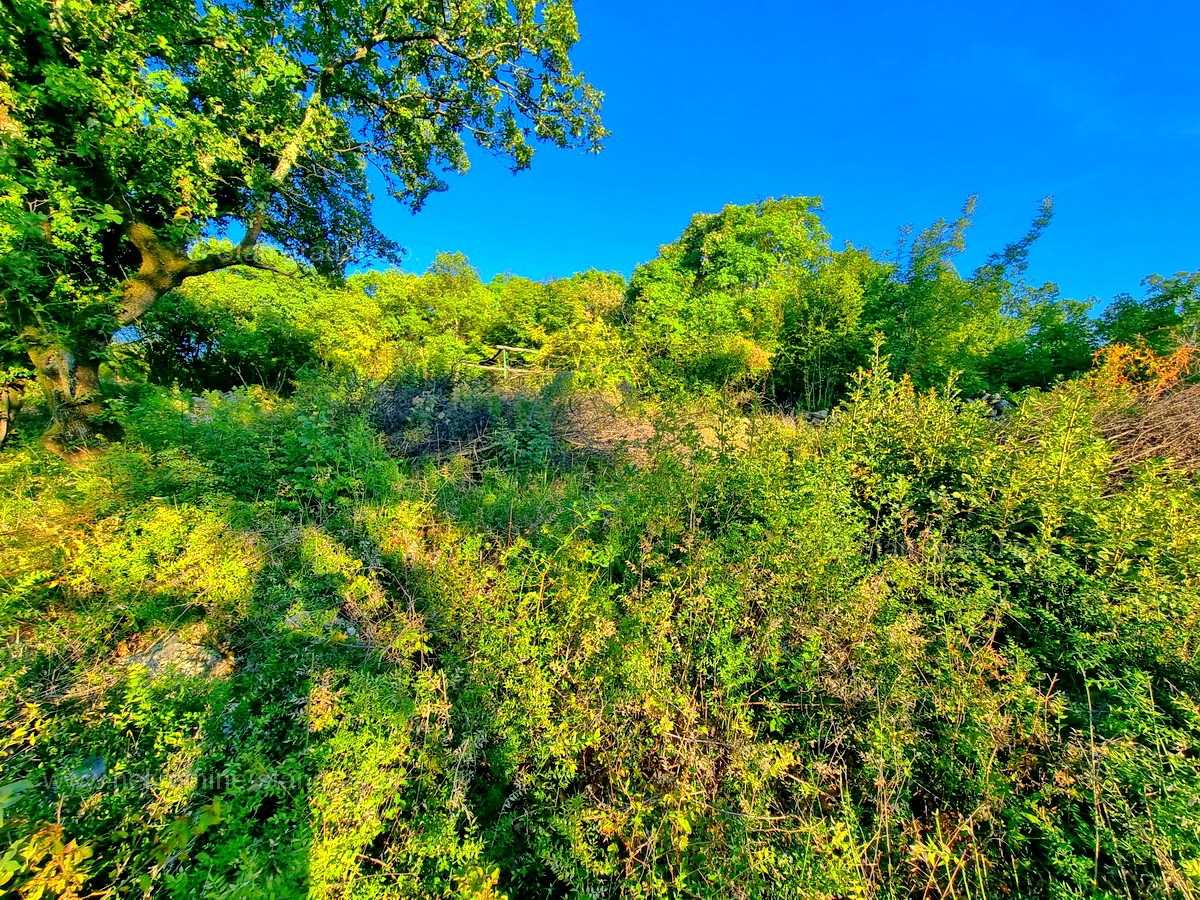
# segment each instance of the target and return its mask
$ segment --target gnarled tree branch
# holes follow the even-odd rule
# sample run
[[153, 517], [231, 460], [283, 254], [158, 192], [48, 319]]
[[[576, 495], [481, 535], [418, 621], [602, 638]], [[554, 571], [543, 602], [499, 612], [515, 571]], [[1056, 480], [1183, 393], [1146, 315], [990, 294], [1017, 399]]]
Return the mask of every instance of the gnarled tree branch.
[[135, 223], [129, 228], [128, 237], [141, 254], [141, 265], [137, 273], [126, 280], [122, 286], [122, 306], [117, 317], [118, 325], [128, 325], [140, 318], [154, 303], [168, 292], [180, 286], [185, 279], [240, 265], [271, 271], [280, 274], [289, 274], [258, 260], [254, 252], [263, 226], [257, 218], [247, 230], [246, 236], [231, 250], [193, 258], [177, 248], [161, 240], [151, 228], [143, 223]]

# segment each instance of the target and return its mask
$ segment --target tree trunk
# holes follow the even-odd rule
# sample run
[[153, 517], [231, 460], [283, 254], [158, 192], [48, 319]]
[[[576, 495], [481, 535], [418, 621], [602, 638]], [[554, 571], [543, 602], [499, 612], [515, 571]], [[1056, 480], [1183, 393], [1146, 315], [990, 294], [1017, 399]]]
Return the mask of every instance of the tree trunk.
[[20, 383], [11, 383], [0, 387], [0, 451], [4, 447], [14, 428], [14, 421], [22, 406], [24, 391], [24, 385]]
[[[185, 278], [211, 271], [229, 264], [222, 257], [218, 256], [199, 261], [192, 260], [182, 251], [161, 241], [152, 229], [141, 223], [133, 223], [128, 232], [128, 238], [141, 254], [141, 264], [139, 270], [121, 285], [122, 306], [118, 316], [118, 325], [123, 326], [133, 323], [164, 295], [179, 286]], [[202, 264], [211, 261], [211, 267]]]
[[105, 340], [101, 335], [78, 335], [71, 346], [59, 341], [49, 342], [40, 340], [26, 332], [25, 343], [51, 413], [52, 424], [41, 439], [47, 448], [66, 459], [74, 461], [95, 453], [107, 441], [119, 439], [120, 430], [116, 423], [103, 420], [104, 404], [100, 388], [99, 371]]
[[[235, 265], [259, 265], [254, 257], [254, 250], [262, 222], [253, 223], [242, 242], [234, 249], [193, 259], [182, 250], [162, 241], [148, 225], [135, 222], [126, 235], [142, 256], [139, 270], [120, 285], [120, 304], [108, 333], [94, 329], [54, 333], [29, 318], [20, 334], [49, 405], [53, 423], [42, 439], [46, 447], [64, 458], [73, 461], [95, 453], [104, 443], [121, 438], [119, 425], [105, 418], [105, 406], [100, 387], [99, 370], [112, 333], [137, 321], [162, 296], [181, 285], [184, 280]], [[10, 420], [5, 420], [3, 436], [11, 430]]]

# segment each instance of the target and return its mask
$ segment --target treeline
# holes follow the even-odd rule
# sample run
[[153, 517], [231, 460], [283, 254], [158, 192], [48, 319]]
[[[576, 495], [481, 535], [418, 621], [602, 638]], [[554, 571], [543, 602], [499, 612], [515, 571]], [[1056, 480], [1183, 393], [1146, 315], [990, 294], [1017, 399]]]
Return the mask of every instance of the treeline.
[[395, 269], [362, 273], [336, 283], [305, 272], [282, 256], [273, 261], [280, 272], [233, 268], [187, 284], [147, 312], [140, 325], [144, 362], [151, 379], [204, 391], [254, 383], [284, 389], [305, 367], [324, 366], [382, 379], [402, 372], [424, 376], [447, 373], [461, 363], [487, 361], [500, 345], [528, 349], [518, 363], [574, 372], [585, 383], [628, 381], [653, 396], [722, 389], [745, 390], [786, 408], [828, 409], [846, 396], [852, 374], [868, 362], [878, 335], [894, 369], [920, 388], [940, 387], [952, 376], [964, 393], [1045, 388], [1089, 369], [1100, 346], [1140, 342], [1161, 353], [1200, 332], [1200, 273], [1146, 278], [1144, 296], [1120, 295], [1097, 316], [1092, 302], [1063, 297], [1054, 284], [1031, 284], [1025, 276], [1030, 250], [1051, 219], [1045, 204], [1027, 232], [965, 276], [955, 266], [972, 220], [973, 200], [960, 217], [905, 235], [897, 251], [881, 254], [851, 246], [836, 251], [819, 217], [819, 200], [791, 197], [696, 215], [683, 234], [625, 280], [621, 274], [593, 271], [543, 282], [506, 274], [485, 283], [462, 254], [441, 254], [422, 276]]
[[494, 344], [511, 345], [537, 351], [534, 361], [544, 366], [600, 375], [609, 367], [623, 368], [621, 339], [616, 322], [626, 286], [622, 275], [594, 271], [543, 284], [515, 276], [500, 276], [487, 285], [462, 254], [440, 254], [423, 276], [393, 269], [354, 275], [339, 283], [298, 271], [287, 275], [248, 269], [226, 271], [167, 296], [128, 336], [141, 345], [138, 355], [152, 380], [204, 390], [259, 384], [276, 389], [285, 388], [306, 368], [321, 367], [382, 379], [396, 373], [424, 376], [449, 374], [459, 363], [490, 357]]

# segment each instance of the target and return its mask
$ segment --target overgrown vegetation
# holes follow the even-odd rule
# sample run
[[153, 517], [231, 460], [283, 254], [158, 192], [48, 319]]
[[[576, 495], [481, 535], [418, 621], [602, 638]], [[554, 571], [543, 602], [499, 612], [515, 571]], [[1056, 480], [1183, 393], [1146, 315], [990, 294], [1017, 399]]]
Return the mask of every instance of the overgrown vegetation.
[[957, 270], [974, 210], [904, 237], [894, 254], [832, 244], [815, 198], [780, 198], [700, 216], [631, 276], [593, 271], [543, 283], [508, 275], [485, 283], [463, 255], [442, 254], [423, 275], [391, 268], [344, 275], [349, 262], [395, 262], [398, 249], [370, 223], [366, 163], [381, 167], [394, 197], [415, 207], [467, 163], [464, 135], [524, 168], [535, 141], [597, 149], [600, 95], [570, 65], [577, 32], [571, 2], [175, 3], [13, 0], [0, 6], [0, 729], [0, 894], [22, 898], [677, 898], [1193, 898], [1200, 894], [1200, 406], [1200, 273], [1147, 278], [1145, 297], [1119, 296], [1101, 312], [1026, 279], [1027, 255], [1052, 218], [1048, 200], [1023, 235], [966, 275]]
[[[1100, 321], [1018, 280], [1021, 243], [966, 280], [947, 263], [963, 224], [936, 227], [912, 245], [934, 263], [893, 263], [854, 249], [830, 254], [811, 201], [783, 201], [702, 218], [631, 281], [595, 272], [548, 284], [507, 277], [485, 285], [462, 257], [444, 256], [423, 277], [392, 271], [357, 275], [342, 283], [238, 269], [195, 282], [159, 305], [111, 356], [107, 392], [124, 440], [71, 465], [34, 440], [47, 407], [27, 402], [17, 439], [0, 457], [4, 661], [0, 684], [0, 882], [16, 896], [330, 897], [907, 897], [911, 896], [1192, 897], [1200, 890], [1200, 526], [1194, 454], [1178, 453], [1170, 418], [1192, 408], [1194, 280], [1174, 319], [1090, 359], [1106, 334], [1161, 304], [1162, 280]], [[1053, 351], [1073, 380], [1022, 377], [1021, 362]], [[777, 409], [790, 399], [797, 409], [837, 403], [820, 428]], [[973, 398], [978, 390], [1015, 384], [1011, 412]]]

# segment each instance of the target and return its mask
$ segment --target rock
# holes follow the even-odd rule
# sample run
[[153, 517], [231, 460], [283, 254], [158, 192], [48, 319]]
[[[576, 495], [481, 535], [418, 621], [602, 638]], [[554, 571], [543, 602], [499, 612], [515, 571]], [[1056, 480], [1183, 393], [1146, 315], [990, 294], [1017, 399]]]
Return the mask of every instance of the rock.
[[197, 395], [192, 397], [189, 406], [189, 411], [184, 414], [185, 418], [196, 424], [207, 424], [212, 422], [212, 406], [208, 399], [202, 396]]
[[213, 649], [184, 641], [177, 635], [171, 634], [145, 651], [132, 655], [121, 661], [124, 666], [142, 665], [153, 675], [172, 673], [186, 677], [214, 677], [228, 670], [229, 662], [223, 654]]

